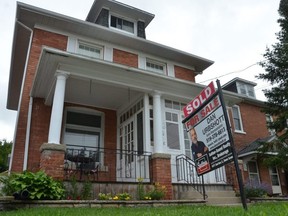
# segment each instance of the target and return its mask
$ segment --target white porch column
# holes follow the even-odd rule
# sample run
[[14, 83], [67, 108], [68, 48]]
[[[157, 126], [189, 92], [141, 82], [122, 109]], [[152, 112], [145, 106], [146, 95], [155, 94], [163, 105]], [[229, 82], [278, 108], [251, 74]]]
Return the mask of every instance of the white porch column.
[[162, 117], [161, 110], [161, 96], [159, 92], [155, 92], [153, 96], [153, 120], [154, 144], [154, 153], [163, 153], [163, 142], [162, 125], [162, 120], [161, 115]]
[[57, 76], [56, 84], [53, 101], [51, 117], [50, 122], [49, 132], [48, 139], [48, 143], [60, 144], [60, 138], [62, 121], [64, 102], [66, 80], [69, 74], [63, 72], [59, 72], [55, 75]]

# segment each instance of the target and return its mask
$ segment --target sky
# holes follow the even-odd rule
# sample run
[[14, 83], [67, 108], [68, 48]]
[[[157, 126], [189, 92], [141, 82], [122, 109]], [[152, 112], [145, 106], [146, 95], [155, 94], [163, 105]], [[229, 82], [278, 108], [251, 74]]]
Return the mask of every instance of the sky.
[[[277, 20], [279, 17], [278, 10], [280, 0], [177, 0], [117, 0], [121, 2], [151, 13], [155, 15], [155, 17], [146, 29], [146, 39], [171, 47], [214, 61], [214, 64], [204, 71], [203, 74], [196, 77], [196, 82], [206, 85], [213, 80], [219, 79], [222, 85], [234, 78], [238, 77], [258, 83], [255, 88], [256, 98], [265, 102], [265, 97], [262, 91], [270, 85], [254, 77], [260, 73], [264, 73], [264, 69], [257, 65], [257, 62], [264, 60], [263, 55], [267, 47], [271, 47], [277, 40], [275, 34], [280, 30]], [[16, 0], [0, 0], [0, 36], [2, 43], [2, 49], [0, 69], [0, 140], [5, 139], [12, 142], [14, 137], [14, 132], [17, 116], [17, 111], [7, 110], [6, 106], [10, 67], [12, 43], [14, 30], [16, 6]], [[94, 0], [87, 0], [83, 1], [75, 0], [20, 0], [25, 3], [62, 14], [78, 19], [85, 20]]]

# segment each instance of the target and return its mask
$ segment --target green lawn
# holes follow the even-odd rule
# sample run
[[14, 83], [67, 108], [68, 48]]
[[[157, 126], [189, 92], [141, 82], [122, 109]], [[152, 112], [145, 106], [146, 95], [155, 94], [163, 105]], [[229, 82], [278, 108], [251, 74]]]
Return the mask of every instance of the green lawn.
[[1, 216], [58, 216], [95, 216], [99, 215], [104, 216], [108, 215], [115, 216], [120, 215], [131, 216], [135, 216], [139, 215], [144, 216], [156, 215], [175, 216], [189, 215], [202, 216], [218, 216], [216, 215], [225, 216], [288, 216], [288, 203], [263, 203], [261, 204], [252, 204], [248, 206], [248, 210], [246, 211], [240, 206], [225, 207], [217, 206], [191, 206], [149, 207], [136, 207], [134, 208], [130, 207], [110, 208], [44, 208], [24, 209], [12, 211], [4, 212], [0, 213]]

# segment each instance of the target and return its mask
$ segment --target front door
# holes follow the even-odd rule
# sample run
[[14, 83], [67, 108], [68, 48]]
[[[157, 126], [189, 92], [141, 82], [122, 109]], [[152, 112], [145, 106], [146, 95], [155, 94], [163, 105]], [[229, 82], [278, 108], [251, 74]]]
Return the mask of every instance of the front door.
[[278, 171], [276, 167], [269, 167], [269, 172], [272, 184], [272, 190], [273, 194], [282, 194], [282, 192], [279, 179]]
[[117, 166], [119, 167], [117, 167], [118, 175], [117, 173], [118, 178], [122, 179], [123, 180], [130, 180], [134, 178], [135, 179], [136, 178], [135, 167], [135, 159], [134, 154], [136, 149], [135, 148], [135, 143], [134, 136], [135, 138], [134, 131], [134, 123], [133, 118], [129, 118], [131, 119], [123, 123], [120, 129], [120, 152], [121, 150], [120, 157], [120, 162]]

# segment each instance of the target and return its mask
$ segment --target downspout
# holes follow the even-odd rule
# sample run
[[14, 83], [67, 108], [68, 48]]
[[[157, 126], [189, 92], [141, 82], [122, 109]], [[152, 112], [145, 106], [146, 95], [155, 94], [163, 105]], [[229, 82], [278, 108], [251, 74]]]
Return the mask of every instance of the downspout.
[[[25, 82], [26, 75], [27, 71], [28, 64], [31, 48], [32, 41], [33, 37], [33, 30], [19, 21], [17, 19], [16, 22], [18, 24], [27, 30], [30, 31], [30, 37], [29, 42], [26, 59], [25, 64], [24, 72], [21, 89], [20, 96], [20, 98], [18, 106], [17, 124], [18, 126], [20, 108], [22, 100], [22, 95]], [[23, 167], [23, 171], [27, 169], [28, 155], [29, 146], [30, 134], [31, 121], [32, 111], [33, 99], [34, 98], [30, 97], [28, 111], [27, 121], [26, 134], [25, 143], [24, 154]], [[9, 171], [11, 171], [13, 158], [14, 154], [14, 148], [15, 144], [13, 144], [12, 154], [10, 162]], [[14, 143], [16, 139], [16, 129], [17, 127], [15, 125], [14, 139]]]
[[33, 99], [34, 98], [30, 96], [28, 111], [27, 121], [26, 134], [25, 144], [24, 155], [23, 167], [23, 171], [27, 170], [28, 156], [29, 145], [30, 135], [31, 122], [32, 116]]

